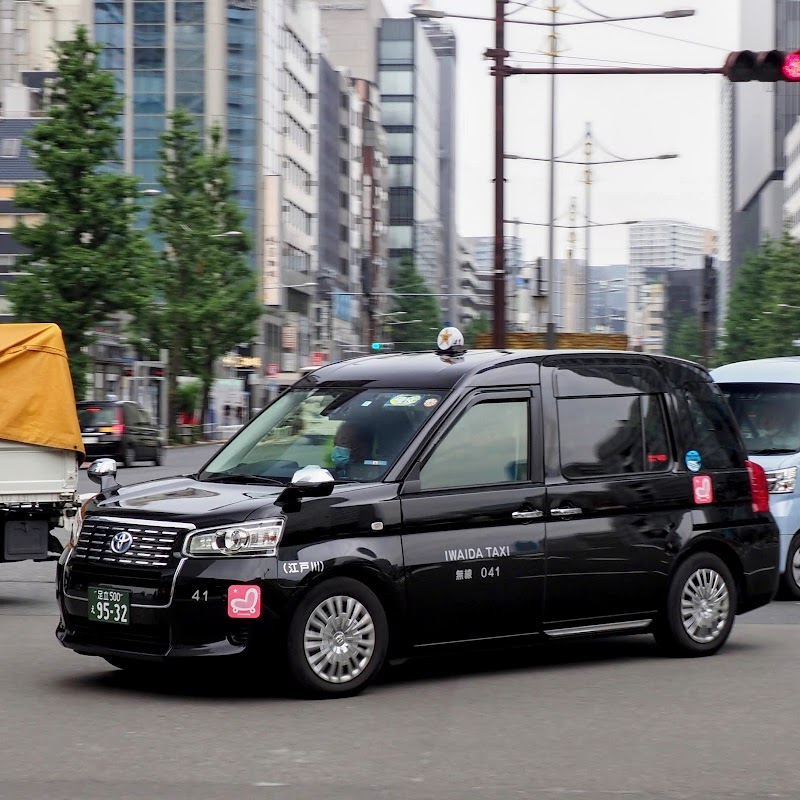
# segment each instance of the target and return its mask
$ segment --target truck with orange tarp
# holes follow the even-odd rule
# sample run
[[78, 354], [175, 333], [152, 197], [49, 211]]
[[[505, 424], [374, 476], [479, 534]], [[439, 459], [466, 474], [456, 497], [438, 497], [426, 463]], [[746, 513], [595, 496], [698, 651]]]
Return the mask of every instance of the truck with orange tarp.
[[33, 323], [29, 324], [0, 324], [0, 562], [28, 560], [44, 560], [63, 549], [52, 531], [59, 527], [70, 528], [79, 509], [77, 490], [79, 469], [84, 457], [83, 446], [77, 415], [74, 392], [61, 330], [56, 324]]

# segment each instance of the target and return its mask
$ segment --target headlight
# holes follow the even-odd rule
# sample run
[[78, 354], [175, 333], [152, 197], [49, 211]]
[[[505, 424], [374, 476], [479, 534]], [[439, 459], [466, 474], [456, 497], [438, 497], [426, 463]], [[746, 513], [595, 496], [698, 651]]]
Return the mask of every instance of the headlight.
[[281, 517], [223, 527], [191, 534], [187, 539], [184, 548], [185, 555], [204, 557], [264, 555], [271, 556], [275, 555], [284, 529], [284, 521]]
[[792, 493], [796, 490], [797, 476], [797, 466], [784, 469], [766, 471], [769, 494], [781, 494]]

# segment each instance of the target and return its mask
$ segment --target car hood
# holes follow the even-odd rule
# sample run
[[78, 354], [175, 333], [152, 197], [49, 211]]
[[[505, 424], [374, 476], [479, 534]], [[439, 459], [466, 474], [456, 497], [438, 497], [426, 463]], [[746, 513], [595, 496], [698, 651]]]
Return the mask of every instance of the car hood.
[[98, 494], [87, 510], [87, 515], [100, 515], [163, 521], [191, 523], [200, 528], [243, 522], [251, 517], [257, 518], [276, 512], [275, 502], [284, 488], [279, 487], [201, 482], [189, 477], [178, 477], [118, 488], [110, 492]]

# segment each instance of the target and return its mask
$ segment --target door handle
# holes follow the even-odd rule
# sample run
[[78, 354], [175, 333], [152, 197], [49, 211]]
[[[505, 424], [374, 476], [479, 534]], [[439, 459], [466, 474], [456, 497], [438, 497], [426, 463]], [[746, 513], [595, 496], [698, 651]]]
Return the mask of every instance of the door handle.
[[528, 519], [535, 519], [540, 518], [544, 516], [544, 512], [540, 510], [531, 510], [527, 511], [518, 511], [512, 512], [512, 518], [515, 519], [525, 520]]
[[563, 507], [551, 509], [551, 515], [559, 517], [567, 517], [580, 515], [582, 513], [582, 509], [571, 507]]

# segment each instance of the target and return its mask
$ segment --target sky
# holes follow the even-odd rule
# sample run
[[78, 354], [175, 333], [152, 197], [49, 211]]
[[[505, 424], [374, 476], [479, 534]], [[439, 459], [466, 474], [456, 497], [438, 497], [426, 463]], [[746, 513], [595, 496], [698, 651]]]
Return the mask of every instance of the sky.
[[[629, 220], [673, 219], [718, 229], [720, 208], [720, 101], [722, 77], [711, 76], [560, 76], [557, 80], [557, 155], [563, 155], [579, 144], [572, 157], [580, 161], [586, 122], [591, 123], [596, 143], [595, 159], [601, 159], [600, 144], [617, 157], [632, 158], [677, 152], [679, 159], [596, 166], [592, 191], [592, 222], [613, 223]], [[561, 27], [560, 47], [565, 65], [599, 66], [595, 60], [626, 62], [618, 65], [722, 66], [728, 51], [739, 49], [737, 2], [727, 0], [551, 0], [560, 5], [560, 20], [591, 17], [585, 6], [604, 15], [618, 17], [661, 12], [677, 8], [694, 8], [695, 17]], [[494, 93], [485, 50], [493, 45], [494, 27], [492, 22], [444, 19], [457, 36], [457, 229], [461, 236], [485, 236], [493, 234]], [[547, 158], [549, 151], [549, 77], [523, 75], [506, 78], [506, 153]], [[548, 218], [548, 167], [546, 163], [506, 161], [506, 218], [545, 224]], [[510, 63], [528, 67], [547, 59], [539, 53], [548, 47], [545, 27], [517, 24], [506, 26], [506, 48], [512, 52]], [[571, 196], [578, 198], [579, 225], [583, 222], [585, 187], [580, 166], [562, 165], [556, 169], [556, 217], [568, 225]], [[618, 226], [592, 230], [592, 264], [627, 263], [627, 228]], [[433, 0], [425, 5], [457, 14], [494, 16], [492, 0]], [[547, 256], [547, 228], [519, 225], [526, 260]], [[511, 18], [547, 21], [550, 0], [528, 0], [531, 7], [517, 11]], [[390, 16], [406, 16], [411, 4], [408, 0], [383, 0]], [[568, 231], [558, 231], [555, 257], [566, 257]], [[577, 231], [576, 256], [583, 258], [583, 232]], [[509, 3], [508, 10], [513, 12], [525, 3]]]

